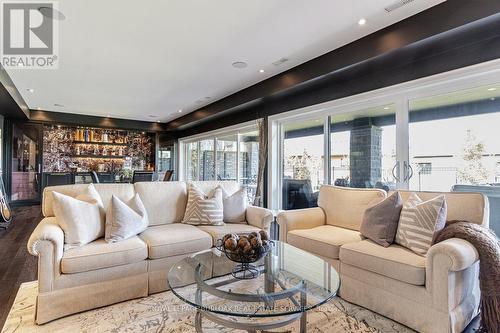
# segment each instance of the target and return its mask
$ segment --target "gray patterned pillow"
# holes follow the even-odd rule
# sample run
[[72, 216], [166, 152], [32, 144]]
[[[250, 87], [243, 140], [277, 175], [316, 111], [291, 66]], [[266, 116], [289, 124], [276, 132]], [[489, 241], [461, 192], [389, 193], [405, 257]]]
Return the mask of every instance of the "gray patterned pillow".
[[437, 233], [444, 228], [446, 222], [447, 212], [447, 206], [444, 194], [428, 201], [424, 202], [413, 192], [403, 207], [400, 218], [395, 242], [407, 248], [420, 255], [425, 255], [431, 246]]
[[223, 218], [223, 197], [222, 188], [220, 187], [215, 188], [208, 196], [206, 194], [193, 184], [189, 184], [188, 195], [188, 200], [183, 221], [181, 222], [183, 223], [195, 225], [224, 225]]

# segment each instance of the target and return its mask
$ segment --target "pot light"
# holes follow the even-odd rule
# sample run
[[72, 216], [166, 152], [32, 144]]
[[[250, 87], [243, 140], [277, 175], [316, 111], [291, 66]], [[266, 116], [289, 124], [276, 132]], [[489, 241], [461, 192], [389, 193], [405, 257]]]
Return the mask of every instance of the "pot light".
[[38, 110], [42, 110], [42, 107], [38, 106], [37, 109]]
[[385, 107], [382, 109], [387, 110], [391, 109], [389, 108], [391, 107]]
[[180, 109], [179, 108], [178, 113], [181, 113], [182, 111], [182, 109]]
[[491, 87], [493, 88], [489, 88], [486, 90], [491, 91], [495, 91], [498, 89], [495, 87]]
[[494, 101], [497, 99], [495, 98], [494, 97], [489, 100]]
[[247, 67], [247, 63], [243, 61], [236, 61], [238, 62], [233, 62], [232, 65], [234, 68], [242, 69]]
[[361, 25], [365, 25], [367, 21], [366, 20], [365, 18], [361, 18], [358, 22], [358, 25], [363, 26]]
[[162, 121], [158, 120], [157, 119], [157, 123], [160, 123]]
[[266, 71], [263, 69], [261, 69], [260, 68], [259, 73], [263, 73]]
[[110, 115], [106, 115], [107, 119], [108, 118], [112, 117]]
[[36, 92], [35, 91], [35, 90], [31, 88], [30, 88], [26, 90], [29, 92], [32, 93]]

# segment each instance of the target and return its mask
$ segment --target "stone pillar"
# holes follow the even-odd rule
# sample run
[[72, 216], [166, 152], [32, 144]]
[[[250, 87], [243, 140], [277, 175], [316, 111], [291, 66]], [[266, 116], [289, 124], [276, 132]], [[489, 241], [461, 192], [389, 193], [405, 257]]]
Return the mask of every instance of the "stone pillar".
[[372, 125], [370, 117], [355, 120], [351, 131], [350, 140], [350, 187], [363, 188], [373, 187], [377, 181], [381, 180], [382, 172], [381, 168], [382, 160], [382, 146], [381, 148], [382, 128]]

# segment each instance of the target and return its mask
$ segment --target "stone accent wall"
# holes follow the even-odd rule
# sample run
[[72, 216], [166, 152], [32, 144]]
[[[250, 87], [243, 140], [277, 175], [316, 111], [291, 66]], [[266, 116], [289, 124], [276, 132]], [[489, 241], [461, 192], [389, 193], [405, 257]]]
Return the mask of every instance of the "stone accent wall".
[[350, 141], [350, 176], [351, 180], [350, 187], [362, 188], [373, 187], [377, 181], [381, 180], [382, 172], [381, 166], [382, 162], [381, 142], [382, 138], [382, 129], [376, 126], [371, 125], [369, 121], [361, 123], [351, 130]]

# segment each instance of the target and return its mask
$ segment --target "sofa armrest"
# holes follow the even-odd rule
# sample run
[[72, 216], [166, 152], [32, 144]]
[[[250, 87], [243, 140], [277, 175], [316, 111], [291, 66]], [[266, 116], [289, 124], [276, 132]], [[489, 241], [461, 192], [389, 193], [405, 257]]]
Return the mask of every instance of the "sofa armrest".
[[248, 206], [246, 212], [246, 219], [249, 225], [257, 227], [264, 230], [269, 233], [271, 223], [274, 217], [271, 210], [264, 208], [256, 206]]
[[51, 291], [53, 288], [53, 284], [54, 278], [60, 275], [60, 263], [63, 255], [64, 247], [64, 232], [57, 223], [55, 217], [49, 217], [43, 219], [37, 226], [29, 238], [27, 246], [29, 253], [35, 256], [38, 256], [38, 269], [39, 291], [42, 292]]
[[462, 239], [452, 238], [431, 246], [427, 254], [426, 263], [426, 289], [432, 296], [434, 307], [443, 311], [450, 311], [467, 299], [471, 302], [471, 307], [477, 308], [479, 300], [479, 282], [478, 278], [479, 272], [479, 256], [475, 247], [470, 243]]
[[282, 241], [287, 242], [287, 235], [289, 231], [300, 229], [308, 229], [323, 225], [326, 223], [326, 219], [325, 214], [322, 208], [317, 207], [315, 208], [311, 208], [295, 210], [285, 211], [280, 213], [277, 218], [277, 221], [279, 225], [279, 229], [280, 235], [279, 239]]
[[428, 267], [437, 256], [444, 256], [448, 258], [449, 264], [446, 268], [451, 271], [461, 271], [471, 266], [479, 260], [479, 255], [475, 247], [470, 243], [465, 240], [456, 238], [451, 238], [430, 247], [427, 256], [427, 261]]

